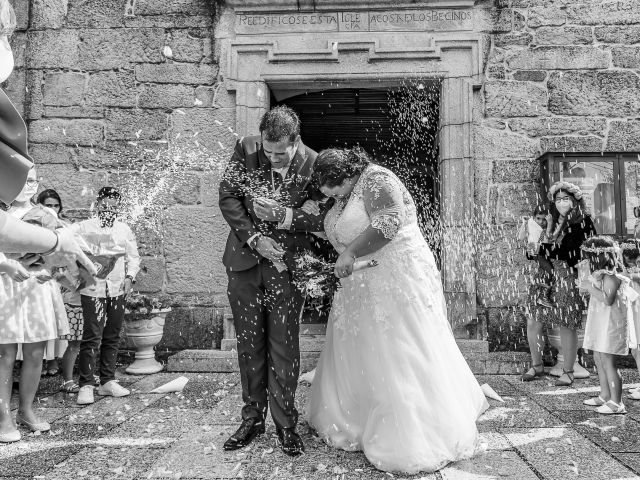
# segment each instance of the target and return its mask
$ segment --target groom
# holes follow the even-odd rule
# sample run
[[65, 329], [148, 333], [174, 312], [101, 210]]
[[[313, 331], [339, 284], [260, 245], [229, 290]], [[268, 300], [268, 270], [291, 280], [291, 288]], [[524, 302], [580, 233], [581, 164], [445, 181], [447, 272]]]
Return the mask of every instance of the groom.
[[300, 366], [299, 341], [299, 324], [304, 298], [292, 283], [293, 253], [305, 250], [317, 251], [315, 237], [310, 233], [323, 230], [323, 214], [313, 215], [301, 210], [302, 204], [314, 196], [311, 179], [316, 153], [302, 144], [300, 136], [300, 122], [296, 112], [285, 106], [279, 106], [264, 114], [259, 127], [260, 136], [246, 137], [238, 141], [219, 188], [219, 205], [223, 216], [231, 228], [223, 257], [228, 276], [228, 296], [234, 319], [243, 397], [242, 422], [239, 428], [224, 444], [225, 451], [244, 447], [265, 430], [265, 417], [269, 405], [283, 452], [293, 456], [304, 452], [304, 445], [296, 430], [298, 415], [294, 402]]

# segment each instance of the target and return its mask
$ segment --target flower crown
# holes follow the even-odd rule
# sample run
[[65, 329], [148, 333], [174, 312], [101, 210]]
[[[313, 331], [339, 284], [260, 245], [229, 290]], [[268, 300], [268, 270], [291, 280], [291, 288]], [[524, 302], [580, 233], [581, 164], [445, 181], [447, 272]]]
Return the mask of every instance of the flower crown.
[[583, 194], [580, 188], [576, 185], [569, 182], [561, 181], [557, 181], [554, 185], [550, 187], [548, 194], [548, 200], [553, 201], [555, 195], [558, 191], [562, 190], [567, 192], [571, 194], [577, 201], [582, 200]]
[[638, 250], [638, 246], [634, 243], [623, 243], [622, 245], [621, 243], [621, 248], [623, 251], [627, 251]]
[[605, 253], [616, 253], [619, 251], [619, 247], [615, 246], [609, 247], [587, 247], [581, 246], [581, 250], [585, 252], [598, 254]]

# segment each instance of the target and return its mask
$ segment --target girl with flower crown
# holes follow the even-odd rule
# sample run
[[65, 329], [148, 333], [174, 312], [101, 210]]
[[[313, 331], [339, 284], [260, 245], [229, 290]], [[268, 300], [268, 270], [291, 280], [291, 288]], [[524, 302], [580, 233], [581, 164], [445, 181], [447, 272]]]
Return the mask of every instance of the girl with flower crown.
[[550, 189], [548, 195], [551, 213], [548, 228], [550, 239], [541, 245], [539, 254], [551, 260], [553, 267], [555, 295], [555, 303], [551, 308], [532, 302], [531, 313], [527, 322], [527, 334], [532, 360], [532, 366], [522, 377], [522, 381], [531, 381], [545, 374], [542, 360], [543, 326], [559, 325], [560, 329], [560, 337], [564, 359], [563, 373], [556, 382], [556, 386], [570, 386], [574, 380], [574, 365], [576, 360], [578, 339], [577, 330], [581, 324], [584, 305], [576, 284], [577, 276], [576, 266], [580, 259], [580, 247], [586, 239], [596, 234], [593, 222], [586, 211], [586, 205], [580, 188], [568, 182], [561, 181], [555, 183]]
[[589, 305], [583, 347], [593, 352], [598, 374], [600, 386], [600, 396], [585, 400], [583, 404], [596, 407], [596, 412], [603, 414], [626, 414], [626, 409], [622, 401], [622, 379], [616, 365], [616, 356], [628, 354], [628, 345], [627, 302], [637, 296], [630, 285], [630, 279], [620, 274], [622, 263], [620, 248], [610, 237], [600, 236], [586, 240], [581, 248], [583, 257], [588, 260], [592, 274], [585, 287], [590, 295]]
[[[630, 285], [637, 294], [640, 295], [640, 252], [636, 239], [622, 243], [621, 247], [623, 260], [626, 273], [630, 280]], [[639, 373], [640, 370], [640, 302], [636, 301], [628, 311], [628, 322], [630, 322], [629, 347], [636, 363]], [[640, 387], [629, 388], [629, 398], [636, 400], [640, 400]]]

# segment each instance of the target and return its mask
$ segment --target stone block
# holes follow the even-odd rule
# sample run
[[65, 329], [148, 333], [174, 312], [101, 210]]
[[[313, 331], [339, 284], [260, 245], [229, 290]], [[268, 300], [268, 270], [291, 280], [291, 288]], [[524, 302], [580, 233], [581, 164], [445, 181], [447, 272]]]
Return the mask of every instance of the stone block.
[[118, 71], [112, 71], [98, 72], [94, 73], [89, 76], [88, 87], [86, 98], [87, 105], [118, 107], [136, 107], [137, 96], [135, 76], [132, 70], [120, 70]]
[[190, 107], [194, 107], [195, 97], [194, 88], [186, 85], [156, 84], [147, 84], [140, 87], [138, 106], [141, 108], [169, 108]]
[[478, 8], [475, 12], [476, 13], [475, 17], [476, 29], [484, 32], [497, 33], [503, 33], [510, 32], [513, 27], [513, 17], [512, 10], [507, 8], [501, 9], [494, 8], [492, 9], [482, 9]]
[[104, 118], [104, 109], [100, 107], [72, 106], [65, 107], [53, 106], [46, 106], [43, 113], [44, 117], [55, 118], [96, 118], [94, 119]]
[[134, 11], [135, 15], [154, 15], [177, 14], [200, 15], [211, 15], [215, 14], [215, 6], [206, 0], [170, 0], [160, 3], [160, 4], [154, 0], [137, 0]]
[[24, 115], [27, 104], [26, 79], [26, 73], [24, 69], [20, 68], [21, 69], [15, 69], [7, 80], [1, 84], [3, 90], [7, 95], [18, 111], [19, 112]]
[[165, 138], [166, 132], [168, 127], [167, 116], [164, 112], [155, 110], [127, 109], [107, 109], [106, 114], [107, 123], [106, 126], [106, 136], [107, 140], [155, 140]]
[[601, 152], [603, 149], [603, 138], [594, 136], [557, 136], [555, 137], [545, 137], [541, 138], [540, 151], [543, 152], [555, 151], [564, 152]]
[[82, 209], [88, 208], [95, 199], [97, 192], [95, 185], [93, 173], [85, 170], [79, 170], [70, 165], [51, 164], [37, 165], [37, 173], [39, 178], [41, 178], [41, 188], [45, 189], [50, 188], [54, 189], [60, 194], [65, 210]]
[[156, 225], [140, 223], [141, 224], [136, 225], [134, 232], [137, 239], [139, 252], [141, 256], [152, 257], [156, 258], [164, 254], [162, 246], [163, 240], [162, 233], [163, 235], [162, 229], [155, 226]]
[[144, 293], [154, 293], [162, 290], [164, 283], [165, 270], [164, 267], [164, 261], [162, 257], [141, 257], [141, 269], [136, 279], [135, 290]]
[[619, 151], [623, 152], [627, 151], [631, 151], [635, 152], [640, 151], [640, 121], [635, 120], [623, 121], [615, 120], [611, 122], [607, 139], [606, 150], [613, 151]]
[[68, 5], [69, 0], [34, 0], [31, 5], [30, 14], [30, 24], [31, 28], [40, 30], [49, 29], [58, 29], [64, 26], [67, 13]]
[[528, 32], [511, 32], [513, 33], [501, 34], [497, 34], [493, 36], [494, 45], [497, 47], [506, 48], [513, 46], [524, 46], [528, 45], [532, 42], [533, 36]]
[[485, 82], [485, 101], [487, 116], [492, 117], [515, 117], [538, 116], [543, 115], [548, 113], [547, 106], [547, 91], [545, 87], [538, 84], [526, 82], [500, 81]]
[[512, 76], [513, 80], [519, 81], [523, 81], [544, 82], [547, 78], [547, 71], [541, 70], [521, 70], [513, 73]]
[[172, 350], [189, 348], [200, 349], [212, 349], [219, 348], [222, 337], [222, 309], [215, 307], [192, 307], [188, 308], [174, 307], [167, 317], [163, 338], [158, 347]]
[[171, 187], [173, 197], [178, 204], [187, 205], [192, 205], [199, 203], [200, 195], [200, 179], [198, 175], [189, 173], [183, 173], [170, 180], [170, 189]]
[[557, 26], [564, 25], [567, 21], [567, 16], [566, 11], [555, 6], [539, 6], [528, 9], [527, 15], [527, 24], [529, 27], [536, 28], [544, 26]]
[[531, 137], [552, 136], [557, 136], [569, 134], [576, 134], [580, 135], [593, 134], [600, 136], [604, 136], [607, 126], [607, 122], [605, 118], [591, 117], [554, 117], [522, 118], [515, 118], [508, 121], [509, 126], [512, 131], [524, 133]]
[[216, 80], [218, 72], [218, 66], [213, 64], [164, 63], [157, 65], [150, 64], [138, 65], [135, 67], [136, 79], [140, 82], [208, 85], [214, 84]]
[[493, 172], [492, 179], [493, 183], [524, 183], [529, 184], [536, 181], [540, 175], [540, 167], [537, 161], [530, 159], [523, 159], [519, 160], [494, 160], [492, 171]]
[[88, 74], [76, 72], [56, 72], [45, 74], [44, 78], [43, 99], [43, 104], [53, 106], [69, 106], [82, 104], [88, 78]]
[[220, 181], [220, 173], [208, 172], [200, 177], [201, 184], [200, 185], [200, 200], [203, 206], [217, 208], [219, 199], [218, 188]]
[[501, 159], [516, 158], [518, 159], [536, 157], [538, 150], [538, 142], [524, 136], [515, 134], [501, 130], [496, 130], [474, 125], [474, 141], [476, 158], [481, 159]]
[[498, 184], [492, 186], [489, 194], [495, 201], [494, 219], [497, 224], [508, 223], [517, 223], [522, 216], [528, 216], [539, 202], [537, 185], [532, 182], [527, 183], [520, 183]]
[[215, 106], [214, 102], [216, 87], [203, 86], [195, 87], [195, 98], [194, 105], [198, 107], [209, 108]]
[[613, 65], [614, 67], [636, 69], [640, 68], [640, 47], [613, 47], [611, 50]]
[[34, 144], [29, 147], [29, 152], [37, 165], [46, 164], [59, 164], [66, 165], [71, 164], [74, 155], [72, 147], [62, 145], [48, 144]]
[[235, 125], [235, 109], [192, 108], [176, 110], [171, 115], [171, 126], [173, 135], [181, 134], [181, 140], [191, 139], [197, 134], [197, 141], [209, 149], [214, 157], [221, 155], [223, 159], [229, 158], [231, 152], [229, 148], [235, 145], [236, 137], [233, 132]]
[[596, 47], [578, 46], [545, 46], [526, 50], [522, 50], [512, 51], [507, 54], [506, 61], [508, 68], [515, 70], [565, 70], [588, 69], [605, 69], [609, 67], [611, 58], [610, 53]]
[[566, 11], [569, 22], [573, 24], [584, 25], [628, 25], [640, 23], [640, 0], [619, 0], [599, 3], [594, 3], [588, 2], [568, 5]]
[[12, 52], [14, 59], [14, 68], [22, 68], [26, 66], [27, 43], [28, 38], [26, 32], [22, 32], [16, 31], [9, 39]]
[[29, 136], [30, 142], [39, 143], [49, 143], [69, 145], [81, 145], [88, 146], [100, 144], [104, 139], [104, 124], [102, 121], [89, 119], [75, 119], [71, 120], [63, 119], [34, 120], [29, 126]]
[[22, 31], [27, 29], [29, 25], [29, 18], [30, 2], [22, 0], [24, 1], [11, 2], [16, 16], [16, 30]]
[[43, 95], [44, 72], [41, 70], [36, 70], [30, 69], [29, 74], [26, 79], [26, 90], [28, 93], [28, 98], [25, 106], [25, 110], [24, 114], [25, 120], [32, 120], [41, 118], [44, 112]]
[[562, 27], [541, 27], [535, 30], [535, 43], [539, 45], [580, 45], [591, 44], [593, 41], [592, 28], [587, 26], [566, 26]]
[[503, 64], [492, 64], [487, 67], [486, 71], [487, 73], [487, 77], [491, 79], [502, 80], [506, 78], [506, 73], [505, 68]]
[[212, 43], [213, 33], [210, 29], [179, 29], [171, 31], [171, 36], [169, 42], [173, 54], [172, 59], [177, 62], [188, 62], [192, 63], [211, 62], [213, 59], [212, 55], [213, 51]]
[[601, 72], [576, 72], [552, 73], [548, 82], [549, 94], [549, 108], [552, 113], [563, 115], [584, 115], [588, 116], [599, 115], [614, 117], [636, 116], [640, 108], [640, 79], [634, 72], [616, 71], [603, 71]]
[[[77, 30], [45, 30], [41, 31], [31, 30], [28, 33], [29, 40], [27, 50], [27, 57], [29, 58], [30, 68], [72, 69], [78, 67], [79, 55], [79, 34]], [[95, 52], [96, 55], [100, 53]]]
[[75, 28], [85, 28], [100, 29], [121, 27], [124, 26], [124, 7], [123, 2], [108, 0], [68, 0], [69, 4], [66, 19], [66, 25]]
[[133, 17], [124, 17], [124, 24], [126, 28], [166, 28], [170, 29], [183, 28], [205, 28], [214, 26], [214, 16], [208, 15], [165, 14], [159, 15], [137, 15]]
[[599, 26], [594, 28], [594, 32], [595, 38], [598, 42], [618, 44], [635, 44], [640, 43], [640, 25], [629, 25], [627, 26], [619, 25], [613, 26]]
[[196, 207], [180, 207], [169, 208], [164, 226], [164, 244], [168, 282], [166, 293], [194, 293], [198, 292], [221, 293], [226, 292], [226, 275], [221, 260], [224, 249], [224, 241], [228, 231], [228, 226], [219, 213], [215, 209]]
[[131, 64], [140, 63], [160, 63], [164, 61], [162, 50], [164, 46], [164, 30], [156, 28], [124, 29], [107, 29], [101, 30], [89, 29], [79, 30], [78, 60], [80, 68], [91, 70], [107, 70], [127, 67]]

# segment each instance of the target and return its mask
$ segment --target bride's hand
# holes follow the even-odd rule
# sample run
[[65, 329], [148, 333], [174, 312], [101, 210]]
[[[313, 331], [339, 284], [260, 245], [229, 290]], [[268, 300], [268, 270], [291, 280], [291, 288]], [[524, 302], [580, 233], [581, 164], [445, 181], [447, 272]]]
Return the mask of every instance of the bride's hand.
[[347, 277], [352, 274], [355, 261], [356, 257], [351, 253], [345, 250], [338, 258], [335, 264], [334, 271], [335, 276], [339, 278], [343, 278]]

